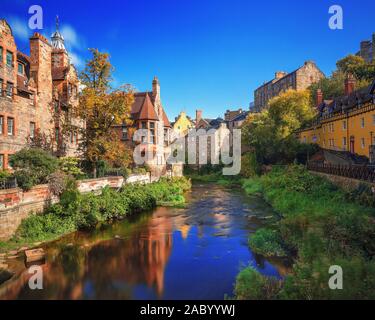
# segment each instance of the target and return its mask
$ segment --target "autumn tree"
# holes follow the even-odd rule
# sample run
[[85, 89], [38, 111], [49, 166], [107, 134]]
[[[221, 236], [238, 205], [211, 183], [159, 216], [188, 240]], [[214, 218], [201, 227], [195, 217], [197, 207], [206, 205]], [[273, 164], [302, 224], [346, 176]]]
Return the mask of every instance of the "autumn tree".
[[268, 109], [258, 114], [251, 114], [246, 121], [242, 130], [244, 143], [248, 144], [255, 154], [258, 162], [267, 164], [272, 163], [287, 163], [292, 161], [299, 156], [300, 152], [304, 152], [303, 147], [298, 141], [295, 136], [295, 131], [313, 119], [315, 115], [315, 111], [311, 106], [311, 97], [308, 90], [301, 91], [289, 90], [270, 100]]
[[131, 125], [130, 114], [131, 106], [134, 100], [133, 91], [132, 87], [128, 85], [124, 85], [117, 89], [113, 89], [111, 85], [113, 68], [110, 62], [108, 53], [100, 53], [97, 49], [90, 49], [93, 57], [86, 63], [86, 67], [80, 75], [80, 79], [83, 89], [80, 95], [79, 104], [75, 110], [75, 114], [85, 120], [86, 126], [82, 131], [83, 142], [80, 147], [86, 158], [92, 165], [94, 176], [96, 176], [96, 171], [97, 165], [100, 160], [104, 160], [115, 166], [126, 166], [131, 162], [130, 150], [119, 139], [113, 129], [113, 125], [118, 124]]

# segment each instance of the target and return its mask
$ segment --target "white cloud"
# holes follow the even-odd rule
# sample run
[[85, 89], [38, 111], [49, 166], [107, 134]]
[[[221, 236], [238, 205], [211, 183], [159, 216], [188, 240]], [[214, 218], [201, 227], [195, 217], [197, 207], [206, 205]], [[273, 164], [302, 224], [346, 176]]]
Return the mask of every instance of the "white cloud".
[[69, 51], [69, 56], [71, 60], [71, 63], [78, 68], [82, 68], [83, 67], [85, 63], [82, 58], [77, 55], [76, 53], [70, 52]]
[[27, 20], [23, 20], [18, 17], [14, 16], [9, 16], [11, 17], [7, 17], [7, 20], [12, 29], [13, 33], [14, 36], [23, 41], [27, 41], [31, 33], [31, 31], [28, 27], [28, 22]]
[[65, 44], [67, 48], [76, 49], [83, 49], [84, 47], [84, 42], [79, 36], [75, 29], [69, 25], [63, 25], [61, 28], [61, 34], [63, 35], [65, 42]]

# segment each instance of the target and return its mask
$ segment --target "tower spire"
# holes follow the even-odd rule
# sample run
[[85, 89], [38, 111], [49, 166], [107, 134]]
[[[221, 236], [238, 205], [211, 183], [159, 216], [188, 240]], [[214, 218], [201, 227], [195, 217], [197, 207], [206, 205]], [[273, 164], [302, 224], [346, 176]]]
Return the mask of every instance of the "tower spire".
[[56, 31], [52, 34], [51, 39], [52, 40], [51, 43], [53, 48], [58, 49], [66, 50], [64, 43], [64, 39], [62, 35], [60, 34], [59, 29], [59, 17], [60, 16], [56, 15], [56, 21], [55, 19], [56, 27]]

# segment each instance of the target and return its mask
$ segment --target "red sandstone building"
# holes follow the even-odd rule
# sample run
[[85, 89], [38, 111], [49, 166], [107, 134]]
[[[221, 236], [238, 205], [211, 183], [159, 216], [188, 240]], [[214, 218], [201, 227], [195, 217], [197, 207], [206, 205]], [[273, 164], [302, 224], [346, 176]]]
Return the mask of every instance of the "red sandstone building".
[[[171, 140], [172, 128], [161, 101], [160, 92], [160, 83], [156, 76], [152, 83], [152, 92], [139, 92], [134, 94], [134, 102], [131, 109], [131, 117], [133, 124], [131, 128], [124, 124], [113, 126], [122, 141], [133, 147], [138, 146], [141, 151], [141, 156], [147, 159], [146, 163], [150, 168], [154, 176], [159, 176], [165, 174], [167, 168], [166, 164], [170, 151], [169, 147]], [[144, 129], [148, 133], [139, 141], [133, 141], [133, 132], [139, 129]]]
[[[11, 27], [5, 20], [0, 20], [0, 169], [9, 168], [8, 162], [10, 155], [35, 142], [37, 136], [50, 144], [57, 155], [73, 155], [78, 156], [79, 130], [84, 125], [83, 121], [70, 117], [70, 109], [78, 103], [78, 88], [79, 84], [77, 73], [70, 60], [64, 45], [64, 40], [58, 29], [52, 36], [50, 42], [39, 33], [35, 33], [30, 39], [30, 56], [18, 51]], [[65, 129], [69, 127], [69, 132]]]

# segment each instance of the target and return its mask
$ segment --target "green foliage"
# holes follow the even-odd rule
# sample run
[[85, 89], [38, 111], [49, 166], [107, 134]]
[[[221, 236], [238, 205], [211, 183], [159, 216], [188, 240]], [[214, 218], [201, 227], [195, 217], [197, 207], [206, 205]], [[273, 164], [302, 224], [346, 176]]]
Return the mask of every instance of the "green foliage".
[[297, 159], [301, 157], [300, 153], [303, 151], [301, 144], [293, 133], [299, 128], [313, 119], [315, 115], [315, 109], [311, 108], [311, 97], [309, 91], [299, 91], [289, 90], [279, 96], [272, 99], [269, 103], [269, 108], [261, 113], [249, 116], [242, 128], [242, 141], [250, 147], [255, 156], [255, 159], [248, 159], [254, 167], [256, 161], [260, 164], [277, 164], [281, 163], [286, 164], [292, 163]]
[[241, 176], [246, 178], [250, 178], [256, 176], [258, 176], [261, 172], [261, 167], [257, 160], [256, 155], [254, 152], [249, 152], [242, 156], [241, 165]]
[[264, 277], [257, 271], [253, 268], [249, 267], [241, 271], [237, 277], [236, 281], [235, 290], [235, 295], [236, 299], [241, 300], [264, 300], [275, 299], [279, 291], [281, 286], [281, 282], [273, 278], [268, 278]]
[[[369, 191], [366, 187], [359, 188], [358, 193], [352, 193], [350, 198], [346, 192], [340, 189], [325, 179], [310, 173], [302, 166], [291, 166], [287, 167], [276, 167], [268, 174], [255, 179], [249, 179], [244, 182], [245, 191], [252, 194], [261, 191], [266, 199], [283, 218], [275, 226], [276, 232], [260, 230], [250, 239], [250, 245], [254, 251], [266, 255], [284, 248], [297, 253], [292, 275], [288, 276], [278, 296], [279, 298], [292, 299], [372, 299], [374, 295], [375, 278], [372, 272], [375, 268], [375, 264], [373, 258], [375, 254], [375, 245], [373, 239], [375, 232], [375, 221], [373, 208], [359, 204], [358, 196]], [[328, 270], [331, 265], [339, 265], [345, 269], [345, 286], [344, 290], [333, 291], [328, 288]]]
[[23, 220], [12, 241], [21, 243], [25, 242], [44, 241], [49, 239], [53, 239], [61, 235], [80, 229], [88, 229], [93, 228], [102, 222], [125, 218], [129, 215], [154, 208], [157, 204], [184, 203], [183, 193], [192, 187], [190, 181], [184, 178], [173, 178], [171, 179], [162, 179], [158, 182], [147, 185], [126, 185], [119, 192], [109, 188], [103, 188], [101, 195], [97, 196], [92, 193], [84, 194], [80, 194], [77, 190], [75, 182], [69, 181], [62, 195], [59, 203], [51, 206], [41, 215], [36, 215]]
[[84, 174], [79, 165], [79, 159], [74, 157], [65, 157], [59, 159], [59, 169], [67, 175], [68, 175], [72, 176], [77, 179], [81, 178]]
[[249, 245], [254, 253], [260, 254], [264, 256], [273, 257], [286, 257], [287, 253], [284, 249], [282, 245], [282, 240], [281, 236], [277, 231], [268, 229], [258, 229], [257, 232], [250, 236]]
[[23, 149], [11, 156], [10, 161], [11, 166], [15, 171], [14, 175], [17, 179], [18, 185], [25, 190], [29, 190], [33, 186], [37, 184], [42, 184], [47, 182], [47, 177], [52, 173], [56, 171], [58, 167], [58, 160], [53, 156], [44, 150], [31, 148], [29, 149]]

